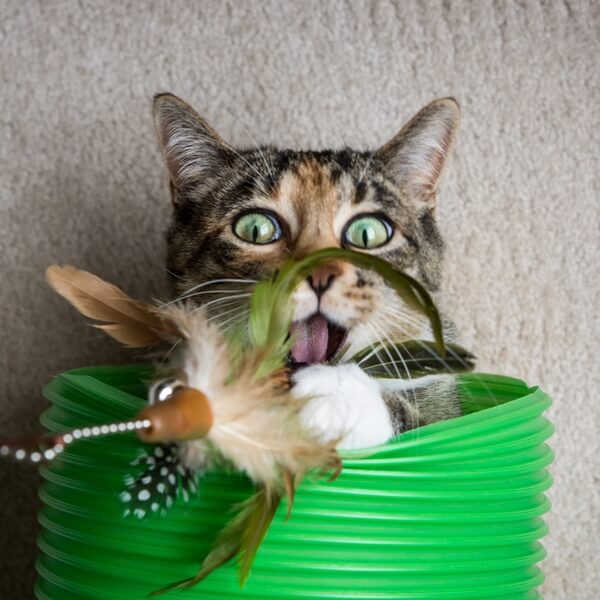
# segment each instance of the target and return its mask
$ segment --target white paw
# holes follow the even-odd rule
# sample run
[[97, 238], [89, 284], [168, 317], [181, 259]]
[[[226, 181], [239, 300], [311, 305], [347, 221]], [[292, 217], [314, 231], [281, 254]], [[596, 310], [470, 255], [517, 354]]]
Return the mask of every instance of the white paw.
[[316, 365], [303, 368], [293, 375], [294, 386], [291, 392], [297, 397], [310, 397], [301, 414], [302, 423], [324, 440], [340, 439], [336, 447], [342, 449], [353, 449], [364, 448], [382, 444], [393, 437], [393, 429], [388, 411], [381, 394], [378, 382], [368, 376], [356, 364], [345, 364], [336, 366]]

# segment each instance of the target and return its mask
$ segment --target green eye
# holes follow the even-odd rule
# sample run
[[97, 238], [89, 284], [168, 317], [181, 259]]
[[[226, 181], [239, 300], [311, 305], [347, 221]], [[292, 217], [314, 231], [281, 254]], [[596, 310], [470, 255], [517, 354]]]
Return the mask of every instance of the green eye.
[[234, 233], [241, 239], [248, 242], [256, 244], [266, 244], [271, 243], [277, 240], [281, 237], [281, 228], [277, 220], [272, 216], [265, 213], [255, 212], [251, 212], [241, 216], [234, 222]]
[[386, 220], [381, 217], [373, 215], [362, 215], [354, 219], [347, 225], [343, 235], [343, 241], [351, 246], [364, 249], [373, 249], [384, 245], [391, 239], [393, 231], [391, 226]]

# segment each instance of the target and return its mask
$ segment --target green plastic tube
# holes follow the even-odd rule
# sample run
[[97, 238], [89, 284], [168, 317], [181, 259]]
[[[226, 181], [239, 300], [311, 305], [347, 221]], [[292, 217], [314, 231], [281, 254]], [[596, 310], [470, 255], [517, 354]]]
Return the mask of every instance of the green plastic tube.
[[[460, 386], [465, 416], [407, 432], [391, 443], [367, 452], [345, 453], [343, 472], [335, 482], [305, 480], [298, 492], [290, 520], [285, 522], [286, 505], [281, 506], [256, 557], [249, 580], [243, 589], [238, 584], [235, 564], [226, 564], [193, 589], [171, 592], [167, 597], [208, 600], [239, 599], [265, 600], [304, 599], [385, 600], [398, 599], [456, 600], [479, 599], [509, 600], [541, 598], [537, 590], [544, 577], [536, 565], [545, 555], [539, 540], [548, 532], [542, 517], [550, 508], [544, 493], [552, 485], [547, 469], [553, 454], [545, 443], [554, 430], [543, 415], [551, 400], [540, 388], [530, 388], [520, 380], [494, 375], [462, 375]], [[218, 472], [204, 478], [199, 495], [186, 505], [178, 501], [164, 518], [152, 517], [142, 521], [121, 516], [123, 507], [118, 498], [125, 475], [133, 472], [130, 464], [143, 445], [132, 433], [73, 443], [54, 464], [40, 468], [45, 481], [42, 487], [36, 597], [43, 600], [129, 600], [146, 598], [150, 591], [195, 574], [220, 528], [231, 518], [230, 507], [249, 495], [251, 487], [245, 477]], [[147, 365], [81, 369], [60, 375], [44, 389], [51, 404], [40, 420], [52, 432], [62, 432], [77, 426], [99, 424], [134, 416], [145, 402], [146, 384], [153, 374]]]

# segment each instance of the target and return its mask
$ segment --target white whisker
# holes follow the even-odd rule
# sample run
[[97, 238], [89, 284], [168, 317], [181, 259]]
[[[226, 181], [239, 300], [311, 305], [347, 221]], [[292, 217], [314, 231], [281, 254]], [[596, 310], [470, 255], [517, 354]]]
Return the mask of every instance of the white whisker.
[[[390, 360], [390, 365], [394, 366], [397, 372], [396, 374], [396, 378], [401, 378], [400, 374], [397, 370], [397, 368], [389, 352], [385, 346], [385, 344], [381, 336], [381, 331], [374, 323], [370, 323], [369, 326], [371, 330], [376, 334], [377, 341], [383, 350], [387, 353]], [[384, 368], [386, 372], [390, 377], [394, 378], [394, 373], [390, 371], [386, 363], [381, 363]]]
[[200, 296], [213, 294], [220, 294], [224, 298], [231, 297], [235, 294], [242, 293], [248, 295], [251, 293], [244, 290], [238, 288], [236, 289], [227, 290], [222, 289], [216, 290], [205, 290], [201, 291], [193, 292], [184, 296], [180, 297], [179, 301], [185, 301], [195, 297]]
[[160, 367], [162, 367], [172, 353], [178, 345], [182, 342], [183, 338], [181, 338], [175, 342], [162, 358], [161, 362], [160, 363]]
[[208, 286], [223, 283], [232, 283], [247, 284], [249, 285], [257, 283], [257, 280], [253, 279], [246, 279], [228, 278], [220, 279], [210, 280], [196, 285], [188, 289], [175, 299], [161, 305], [160, 304], [160, 308], [173, 304], [178, 302], [192, 292], [196, 291]]
[[[388, 341], [390, 342], [392, 348], [400, 360], [406, 373], [407, 378], [411, 386], [415, 380], [413, 378], [408, 367], [400, 350], [394, 346], [392, 340], [386, 335]], [[418, 399], [413, 386], [410, 390], [415, 406], [418, 406]]]
[[245, 298], [247, 298], [252, 294], [248, 293], [241, 293], [243, 294], [238, 294], [215, 299], [208, 302], [199, 306], [192, 311], [195, 312], [206, 309], [210, 306], [214, 306], [215, 304], [219, 304], [223, 306], [227, 305], [233, 302]]
[[252, 178], [253, 183], [255, 183], [260, 190], [266, 195], [266, 191], [263, 186], [262, 180], [264, 176], [264, 174], [260, 172], [258, 168], [249, 161], [240, 153], [232, 147], [228, 146], [228, 149], [238, 156], [250, 169], [256, 173], [260, 179]]
[[246, 315], [242, 313], [242, 314], [233, 317], [221, 325], [223, 333], [225, 333], [229, 331], [234, 328], [241, 326], [243, 324], [244, 326], [243, 328], [244, 336], [247, 337], [248, 328], [247, 323], [243, 323], [245, 319]]
[[175, 273], [170, 270], [164, 265], [162, 265], [165, 271], [170, 275], [178, 279], [183, 280], [185, 279], [182, 276]]
[[374, 355], [379, 349], [377, 345], [375, 344], [369, 344], [369, 348], [372, 350], [359, 361], [357, 363], [358, 366], [360, 366]]
[[216, 321], [219, 326], [221, 327], [226, 323], [219, 320], [228, 315], [232, 313], [239, 312], [240, 314], [235, 316], [238, 318], [248, 313], [248, 308], [245, 304], [241, 304], [229, 310], [221, 312], [210, 317], [207, 320], [208, 323]]
[[[453, 368], [438, 354], [420, 340], [416, 339], [414, 341], [422, 348], [434, 358], [438, 359], [449, 374], [460, 375], [460, 372]], [[419, 325], [415, 318], [408, 314], [400, 310], [386, 307], [386, 311], [389, 316], [395, 317], [405, 321], [413, 325]], [[486, 392], [490, 398], [495, 398], [489, 387], [481, 377], [475, 373], [473, 375]], [[448, 346], [446, 346], [447, 352], [466, 367], [467, 365], [461, 357]], [[405, 335], [408, 332], [398, 323], [395, 325], [400, 328]]]

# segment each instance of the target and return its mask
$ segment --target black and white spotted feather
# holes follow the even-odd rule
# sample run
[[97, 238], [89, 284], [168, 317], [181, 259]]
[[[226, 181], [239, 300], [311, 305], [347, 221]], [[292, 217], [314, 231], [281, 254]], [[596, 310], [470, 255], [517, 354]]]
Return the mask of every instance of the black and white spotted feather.
[[132, 466], [145, 465], [145, 469], [137, 476], [129, 475], [124, 478], [125, 489], [118, 496], [125, 506], [124, 516], [132, 516], [141, 520], [152, 515], [166, 516], [167, 512], [180, 497], [186, 504], [191, 497], [196, 495], [198, 490], [198, 471], [185, 467], [180, 461], [178, 455], [178, 446], [174, 444], [157, 444], [150, 450], [144, 449], [138, 457], [132, 462]]

